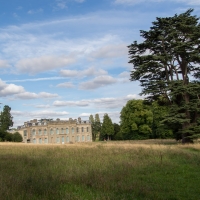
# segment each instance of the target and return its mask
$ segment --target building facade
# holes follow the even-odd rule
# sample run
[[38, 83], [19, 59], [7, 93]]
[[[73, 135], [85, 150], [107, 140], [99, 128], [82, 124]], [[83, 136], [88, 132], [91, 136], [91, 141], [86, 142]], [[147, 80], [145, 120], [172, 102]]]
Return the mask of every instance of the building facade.
[[74, 120], [70, 118], [68, 119], [70, 120], [62, 120], [58, 119], [54, 120], [50, 119], [44, 119], [38, 120], [36, 119], [26, 122], [25, 121], [23, 126], [19, 126], [17, 131], [21, 134], [23, 138], [23, 142], [27, 143], [28, 142], [36, 144], [64, 144], [72, 142], [74, 143], [77, 142], [92, 142], [92, 134], [91, 125], [90, 121], [86, 120], [81, 120], [81, 118], [75, 119]]

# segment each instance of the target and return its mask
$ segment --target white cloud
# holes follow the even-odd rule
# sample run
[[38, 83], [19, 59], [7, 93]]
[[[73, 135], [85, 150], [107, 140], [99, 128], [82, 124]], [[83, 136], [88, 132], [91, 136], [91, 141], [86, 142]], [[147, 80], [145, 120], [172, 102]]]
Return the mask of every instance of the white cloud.
[[116, 83], [117, 81], [116, 79], [110, 76], [106, 75], [102, 75], [102, 76], [95, 77], [93, 80], [81, 83], [80, 85], [80, 89], [85, 90], [90, 90], [106, 86]]
[[93, 106], [96, 108], [105, 108], [110, 109], [121, 108], [125, 105], [128, 100], [135, 99], [139, 99], [143, 98], [135, 94], [130, 94], [124, 97], [110, 98], [88, 99], [89, 100], [72, 101], [55, 101], [53, 102], [53, 106], [58, 107], [86, 107]]
[[131, 82], [130, 81], [130, 72], [126, 71], [123, 72], [118, 75], [119, 77], [119, 79], [118, 80], [123, 83]]
[[63, 82], [65, 83], [61, 83], [56, 86], [56, 87], [67, 88], [73, 88], [75, 86], [70, 82]]
[[26, 58], [18, 61], [16, 65], [17, 68], [20, 72], [25, 73], [34, 74], [50, 70], [57, 68], [61, 68], [62, 67], [67, 66], [75, 62], [75, 59], [70, 56], [41, 56], [43, 57], [31, 58]]
[[92, 114], [90, 113], [82, 113], [78, 116], [81, 117], [88, 117]]
[[93, 117], [95, 114], [99, 114], [100, 120], [102, 122], [103, 122], [103, 118], [105, 113], [106, 113], [110, 116], [108, 117], [111, 117], [113, 123], [119, 123], [120, 111], [113, 111], [115, 112], [107, 111], [100, 111], [102, 112], [88, 113], [81, 113], [79, 116], [79, 117], [89, 119], [89, 117], [92, 113]]
[[14, 96], [17, 98], [22, 99], [34, 99], [43, 98], [45, 99], [50, 98], [54, 98], [59, 96], [57, 94], [53, 94], [45, 92], [41, 92], [37, 94], [35, 93], [27, 92], [24, 92], [20, 93]]
[[0, 68], [7, 68], [11, 66], [9, 64], [8, 61], [4, 60], [0, 60]]
[[48, 104], [44, 105], [36, 105], [33, 107], [38, 108], [48, 108], [52, 107]]
[[128, 51], [127, 44], [123, 44], [125, 43], [121, 44], [111, 44], [103, 46], [100, 48], [92, 52], [90, 56], [93, 58], [104, 58], [102, 59], [109, 58], [122, 57], [126, 55], [128, 55]]
[[57, 107], [69, 106], [78, 107], [84, 107], [89, 106], [90, 101], [84, 100], [80, 100], [82, 101], [54, 101], [53, 105]]
[[45, 92], [42, 92], [38, 93], [38, 94], [25, 91], [24, 87], [13, 84], [7, 84], [3, 81], [0, 78], [0, 97], [12, 96], [13, 94], [13, 97], [21, 99], [30, 99], [43, 98], [47, 99], [48, 98], [54, 98], [59, 96], [57, 94], [53, 94]]
[[4, 97], [20, 93], [25, 92], [24, 88], [22, 86], [18, 86], [14, 84], [7, 84], [3, 81], [0, 79], [0, 97]]
[[78, 76], [80, 72], [76, 70], [61, 70], [60, 73], [61, 76], [68, 77], [74, 77]]
[[27, 118], [25, 119], [33, 119], [50, 118], [56, 118], [61, 116], [65, 116], [69, 115], [69, 112], [63, 111], [46, 110], [32, 111], [33, 112], [25, 111], [20, 111], [12, 110], [11, 113], [14, 117], [17, 116], [23, 116]]
[[44, 9], [40, 8], [36, 10], [30, 10], [26, 13], [30, 14], [34, 14], [43, 12], [43, 10]]
[[28, 79], [14, 80], [7, 80], [4, 82], [33, 82], [42, 81], [57, 80], [66, 79], [63, 77], [45, 77], [43, 78], [38, 78]]
[[90, 67], [90, 68], [83, 70], [62, 70], [60, 71], [60, 75], [66, 77], [78, 77], [82, 78], [84, 77], [93, 76], [106, 75], [107, 73], [108, 72], [102, 69], [97, 69], [94, 67]]
[[130, 72], [126, 71], [125, 71], [119, 74], [120, 79], [121, 78], [126, 78], [130, 77]]

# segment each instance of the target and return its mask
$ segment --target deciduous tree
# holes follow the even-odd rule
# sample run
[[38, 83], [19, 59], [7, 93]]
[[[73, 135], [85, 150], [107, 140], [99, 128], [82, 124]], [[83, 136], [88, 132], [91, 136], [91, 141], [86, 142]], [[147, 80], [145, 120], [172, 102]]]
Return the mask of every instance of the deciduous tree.
[[120, 123], [121, 127], [120, 131], [122, 135], [123, 139], [127, 140], [138, 139], [149, 139], [152, 132], [153, 114], [148, 105], [143, 104], [143, 100], [129, 100], [126, 105], [122, 108], [120, 118], [121, 119]]

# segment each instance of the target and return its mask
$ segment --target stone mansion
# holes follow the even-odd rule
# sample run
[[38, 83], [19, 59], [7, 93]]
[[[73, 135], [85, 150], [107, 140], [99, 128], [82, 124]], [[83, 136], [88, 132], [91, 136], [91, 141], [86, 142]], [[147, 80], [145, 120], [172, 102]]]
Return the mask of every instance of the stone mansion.
[[78, 142], [92, 142], [92, 134], [91, 125], [90, 121], [86, 120], [86, 121], [81, 120], [81, 118], [75, 119], [69, 118], [69, 120], [62, 120], [58, 119], [54, 120], [50, 119], [43, 119], [39, 120], [35, 119], [27, 122], [24, 122], [24, 125], [20, 126], [18, 126], [17, 131], [21, 134], [23, 138], [23, 142], [27, 143], [28, 142], [38, 144], [63, 144], [73, 142], [73, 143]]

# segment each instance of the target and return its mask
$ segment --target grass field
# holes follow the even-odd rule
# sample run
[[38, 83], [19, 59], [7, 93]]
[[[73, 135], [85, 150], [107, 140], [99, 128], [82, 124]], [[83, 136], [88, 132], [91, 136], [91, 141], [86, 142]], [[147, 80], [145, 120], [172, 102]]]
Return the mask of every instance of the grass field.
[[186, 145], [176, 144], [172, 141], [162, 140], [153, 140], [149, 141], [119, 142], [103, 142], [80, 144], [56, 145], [44, 145], [22, 144], [0, 143], [0, 200], [26, 199], [62, 200], [66, 199], [79, 200], [94, 200], [92, 199], [119, 200], [127, 199], [134, 200], [145, 200], [149, 199], [156, 200], [196, 200], [200, 199], [200, 144]]

